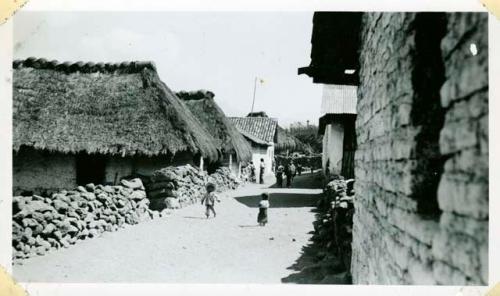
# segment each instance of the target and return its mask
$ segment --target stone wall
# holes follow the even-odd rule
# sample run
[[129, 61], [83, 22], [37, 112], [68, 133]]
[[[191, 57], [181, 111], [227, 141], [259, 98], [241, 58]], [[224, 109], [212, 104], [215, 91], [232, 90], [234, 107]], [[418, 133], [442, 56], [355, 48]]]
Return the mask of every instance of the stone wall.
[[[441, 14], [437, 13], [368, 13], [363, 16], [360, 55], [360, 85], [358, 89], [358, 115], [356, 123], [358, 148], [355, 157], [356, 192], [351, 271], [354, 284], [487, 284], [488, 186], [488, 76], [487, 14], [482, 13]], [[472, 42], [477, 47], [477, 55], [471, 46]]]
[[117, 183], [123, 178], [135, 174], [150, 176], [156, 171], [169, 166], [179, 166], [188, 164], [193, 165], [194, 163], [194, 157], [192, 153], [184, 152], [178, 152], [173, 158], [169, 156], [157, 156], [153, 157], [139, 156], [131, 157], [109, 156], [106, 162], [106, 182]]
[[206, 191], [205, 187], [208, 181], [215, 184], [218, 192], [222, 192], [238, 188], [241, 183], [227, 167], [220, 168], [214, 173], [210, 175], [190, 165], [174, 167], [167, 167], [155, 172], [146, 189], [139, 178], [128, 180], [123, 179], [116, 186], [87, 184], [86, 186], [79, 186], [73, 190], [62, 190], [50, 195], [43, 196], [37, 195], [13, 197], [13, 218], [12, 222], [13, 236], [13, 259], [18, 260], [44, 254], [62, 247], [68, 247], [78, 241], [96, 237], [106, 231], [116, 231], [125, 226], [139, 223], [150, 219], [168, 216], [172, 209], [186, 206], [198, 202]]
[[198, 202], [206, 192], [205, 186], [209, 182], [214, 184], [217, 192], [221, 192], [229, 190], [236, 189], [241, 183], [240, 179], [226, 167], [218, 168], [214, 173], [210, 174], [190, 165], [176, 166], [170, 166], [157, 171], [151, 176], [142, 180], [151, 203], [150, 208], [156, 210], [162, 210], [166, 208], [178, 208]]
[[69, 191], [64, 190], [48, 196], [13, 196], [12, 243], [13, 249], [13, 260], [21, 259], [43, 254], [62, 247], [68, 247], [78, 241], [96, 237], [106, 231], [115, 231], [128, 224], [135, 224], [147, 219], [160, 216], [159, 212], [154, 212], [148, 209], [149, 202], [140, 179], [129, 181], [123, 180], [121, 185], [116, 186], [88, 184]]

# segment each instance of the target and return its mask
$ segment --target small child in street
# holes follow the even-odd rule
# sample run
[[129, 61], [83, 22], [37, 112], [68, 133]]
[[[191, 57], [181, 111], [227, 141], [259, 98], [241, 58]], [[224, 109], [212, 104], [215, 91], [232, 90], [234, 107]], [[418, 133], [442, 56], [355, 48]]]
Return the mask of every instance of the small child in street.
[[206, 210], [205, 214], [207, 219], [208, 219], [210, 215], [210, 210], [213, 214], [215, 219], [216, 213], [214, 207], [215, 201], [220, 202], [219, 198], [218, 197], [215, 192], [216, 186], [215, 188], [215, 184], [211, 183], [209, 183], [205, 186], [207, 191], [203, 197], [201, 201], [201, 205], [205, 204]]
[[261, 200], [259, 203], [259, 211], [257, 220], [260, 226], [265, 226], [268, 222], [268, 218], [267, 211], [270, 205], [269, 202], [269, 194], [267, 193], [262, 193], [261, 196], [262, 199]]

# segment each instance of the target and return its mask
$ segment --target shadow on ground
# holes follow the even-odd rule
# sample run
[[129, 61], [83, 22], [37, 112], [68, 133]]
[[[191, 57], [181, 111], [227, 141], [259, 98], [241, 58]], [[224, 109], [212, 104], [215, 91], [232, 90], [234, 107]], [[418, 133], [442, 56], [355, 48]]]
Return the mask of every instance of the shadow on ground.
[[195, 219], [206, 220], [208, 219], [204, 216], [185, 216], [182, 218], [191, 219]]
[[334, 253], [326, 251], [324, 246], [320, 246], [314, 241], [302, 248], [301, 256], [296, 260], [294, 264], [287, 268], [288, 270], [298, 271], [280, 280], [284, 283], [307, 284], [351, 284], [351, 279], [344, 265]]
[[[316, 207], [317, 203], [322, 193], [316, 194], [280, 193], [270, 193], [269, 201], [270, 203], [270, 208], [282, 208], [305, 207]], [[250, 196], [245, 196], [234, 198], [239, 202], [251, 208], [258, 208], [261, 197], [260, 195], [254, 195]]]
[[284, 283], [309, 284], [352, 284], [349, 270], [351, 255], [343, 255], [338, 243], [335, 243], [334, 235], [335, 231], [331, 220], [327, 219], [327, 212], [321, 207], [313, 209], [316, 213], [316, 220], [313, 224], [315, 229], [307, 245], [303, 247], [299, 257], [288, 269], [296, 272], [280, 280]]
[[[291, 188], [305, 189], [314, 189], [323, 188], [323, 183], [322, 173], [320, 172], [316, 172], [312, 174], [304, 174], [300, 176], [296, 176], [293, 180], [291, 186]], [[286, 189], [286, 178], [284, 178], [282, 187], [279, 186], [275, 183], [268, 188], [282, 188]]]

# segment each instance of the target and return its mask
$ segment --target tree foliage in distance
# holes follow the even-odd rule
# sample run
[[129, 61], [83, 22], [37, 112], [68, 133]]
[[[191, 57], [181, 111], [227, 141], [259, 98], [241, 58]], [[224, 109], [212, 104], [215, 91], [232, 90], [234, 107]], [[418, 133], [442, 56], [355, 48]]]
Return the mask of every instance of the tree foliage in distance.
[[322, 153], [322, 136], [318, 135], [318, 126], [306, 123], [306, 124], [301, 122], [297, 122], [291, 124], [287, 131], [297, 138], [305, 144], [309, 144], [313, 150], [314, 153]]

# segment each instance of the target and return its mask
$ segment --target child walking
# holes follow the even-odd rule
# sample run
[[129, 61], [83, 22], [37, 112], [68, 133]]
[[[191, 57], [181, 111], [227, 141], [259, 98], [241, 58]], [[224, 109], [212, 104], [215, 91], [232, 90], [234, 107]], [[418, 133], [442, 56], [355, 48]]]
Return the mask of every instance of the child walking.
[[215, 192], [216, 186], [215, 188], [215, 184], [209, 182], [206, 186], [206, 192], [201, 201], [201, 205], [205, 204], [206, 210], [205, 214], [207, 219], [209, 218], [211, 211], [213, 214], [214, 218], [216, 217], [216, 213], [214, 207], [215, 201], [220, 202], [219, 198], [218, 197]]
[[267, 211], [270, 205], [269, 204], [269, 194], [267, 193], [262, 193], [261, 196], [261, 200], [259, 203], [259, 211], [257, 220], [260, 226], [265, 226], [268, 222], [268, 218]]

